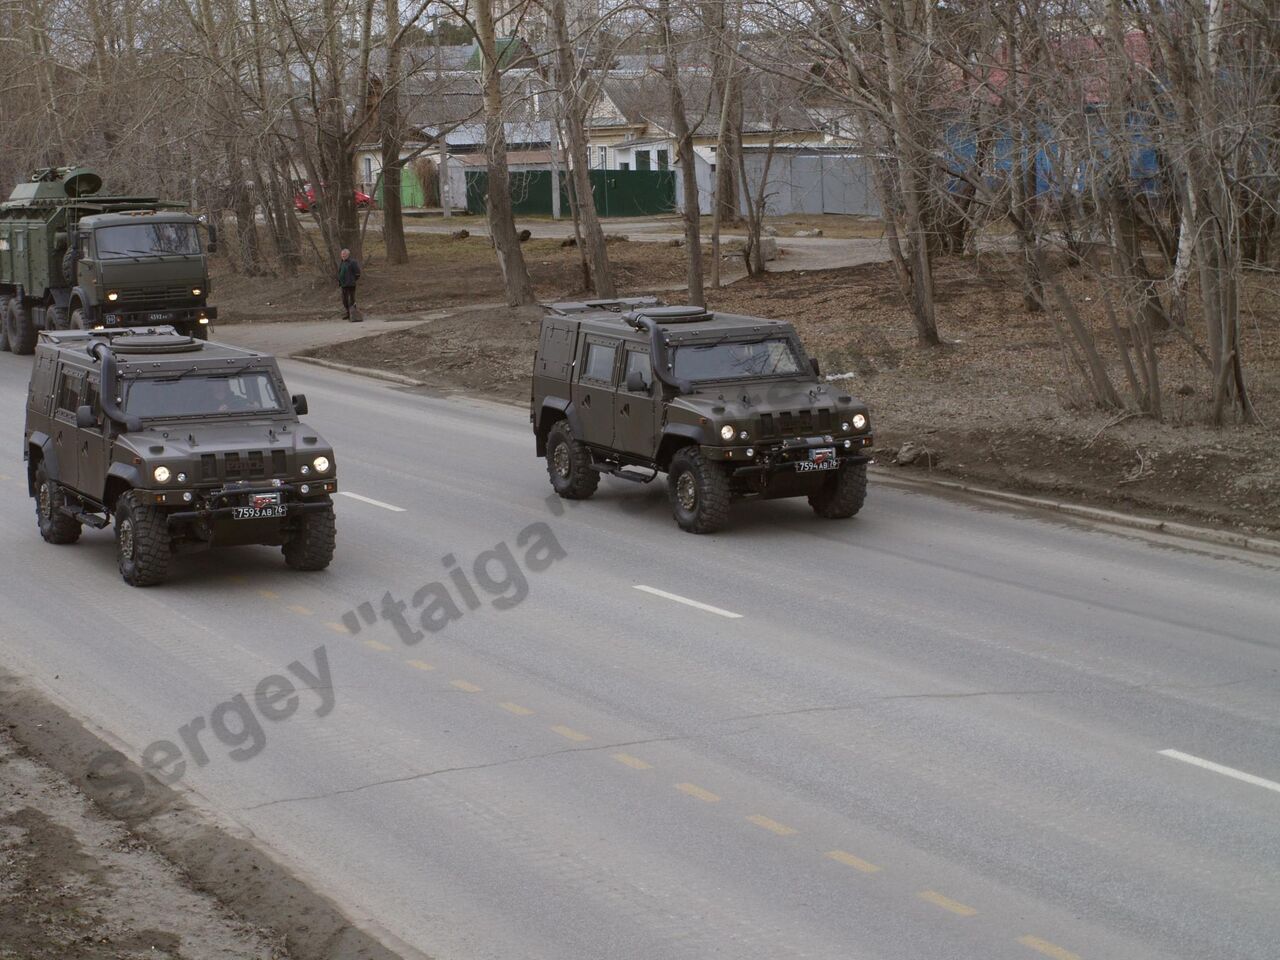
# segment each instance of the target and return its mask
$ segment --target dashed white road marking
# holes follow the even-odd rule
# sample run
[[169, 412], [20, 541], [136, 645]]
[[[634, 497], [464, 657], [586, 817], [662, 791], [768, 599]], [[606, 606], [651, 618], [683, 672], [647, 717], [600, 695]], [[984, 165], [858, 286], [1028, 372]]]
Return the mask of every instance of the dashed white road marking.
[[348, 491], [337, 491], [339, 495], [371, 505], [394, 512], [406, 512], [405, 508], [400, 507]]
[[634, 589], [682, 604], [710, 613], [731, 619], [742, 619], [743, 615], [736, 613], [646, 585], [634, 585]]
[[1280, 783], [1270, 780], [1172, 749], [1158, 751], [1161, 755], [1200, 767], [1204, 769], [1254, 785], [1280, 793]]

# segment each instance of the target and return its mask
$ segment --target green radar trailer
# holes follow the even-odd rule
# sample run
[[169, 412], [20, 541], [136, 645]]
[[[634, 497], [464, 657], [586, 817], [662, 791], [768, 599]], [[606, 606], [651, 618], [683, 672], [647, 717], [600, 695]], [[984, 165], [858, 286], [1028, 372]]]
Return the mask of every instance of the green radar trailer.
[[42, 168], [14, 189], [8, 201], [0, 203], [0, 350], [32, 354], [39, 330], [104, 329], [165, 324], [191, 336], [207, 339], [209, 323], [216, 318], [216, 308], [208, 306], [209, 282], [206, 253], [215, 251], [213, 231], [202, 245], [201, 220], [187, 212], [185, 205], [148, 197], [101, 196], [102, 177], [87, 167]]

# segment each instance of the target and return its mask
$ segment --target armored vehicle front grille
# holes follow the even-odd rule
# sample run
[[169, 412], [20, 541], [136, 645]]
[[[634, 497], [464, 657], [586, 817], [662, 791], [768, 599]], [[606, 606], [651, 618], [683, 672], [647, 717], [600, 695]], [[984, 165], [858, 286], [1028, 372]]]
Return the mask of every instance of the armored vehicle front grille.
[[218, 466], [216, 454], [201, 454], [201, 480], [214, 480], [218, 478]]
[[833, 411], [829, 409], [815, 410], [781, 411], [774, 413], [764, 413], [760, 414], [758, 440], [766, 440], [810, 435], [816, 433], [826, 434], [832, 432], [835, 420]]
[[281, 476], [287, 473], [287, 453], [283, 450], [277, 449], [271, 451], [272, 469], [272, 474], [276, 476]]
[[242, 452], [233, 451], [220, 454], [209, 453], [200, 455], [199, 478], [204, 481], [220, 480], [233, 481], [264, 479], [270, 477], [285, 477], [288, 473], [288, 452], [279, 448], [266, 452], [258, 450]]

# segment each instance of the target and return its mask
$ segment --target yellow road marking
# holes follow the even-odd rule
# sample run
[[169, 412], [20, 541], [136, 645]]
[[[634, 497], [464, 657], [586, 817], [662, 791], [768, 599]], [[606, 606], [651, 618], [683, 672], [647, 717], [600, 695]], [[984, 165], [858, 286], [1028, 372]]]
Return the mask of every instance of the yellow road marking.
[[781, 836], [793, 835], [797, 832], [795, 829], [771, 819], [762, 815], [753, 815], [745, 818], [748, 822]]
[[639, 770], [652, 769], [650, 764], [634, 756], [624, 753], [619, 753], [612, 755], [616, 761], [634, 769]]
[[416, 659], [406, 660], [407, 664], [417, 669], [425, 671], [430, 671], [436, 668], [432, 665], [424, 661]]
[[1018, 938], [1018, 943], [1055, 960], [1082, 960], [1078, 955], [1052, 943], [1031, 935]]
[[295, 605], [286, 606], [289, 611], [301, 616], [309, 616], [313, 615], [313, 611], [303, 605]]
[[337, 622], [330, 622], [325, 624], [326, 627], [335, 632], [344, 635], [350, 635], [350, 632], [344, 624]]
[[257, 592], [259, 596], [265, 599], [274, 601], [280, 599], [280, 595], [272, 590], [258, 590]]
[[872, 873], [880, 871], [880, 867], [843, 850], [834, 850], [825, 854], [828, 858], [846, 865], [864, 873]]
[[572, 741], [579, 742], [590, 740], [590, 736], [563, 725], [556, 725], [549, 728], [554, 732]]
[[923, 900], [959, 916], [971, 916], [976, 914], [977, 910], [934, 891], [928, 890], [919, 892], [918, 896]]
[[364, 645], [374, 650], [384, 652], [390, 651], [391, 647], [377, 640], [371, 639], [367, 639], [362, 641]]
[[472, 693], [481, 692], [482, 688], [464, 680], [454, 680], [450, 682], [452, 686], [464, 692]]
[[680, 783], [675, 785], [676, 789], [688, 795], [692, 796], [705, 802], [717, 802], [721, 799], [719, 796], [696, 785], [691, 783]]
[[534, 711], [521, 705], [511, 702], [504, 702], [499, 704], [501, 708], [513, 714], [520, 716], [526, 716], [533, 715]]

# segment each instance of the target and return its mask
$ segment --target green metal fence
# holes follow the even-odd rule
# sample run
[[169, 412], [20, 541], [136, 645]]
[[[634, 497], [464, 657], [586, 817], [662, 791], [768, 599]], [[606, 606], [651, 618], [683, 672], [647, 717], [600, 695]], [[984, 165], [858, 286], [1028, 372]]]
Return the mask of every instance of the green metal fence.
[[[601, 216], [614, 217], [644, 216], [675, 212], [675, 171], [633, 171], [589, 170], [596, 210]], [[510, 174], [513, 211], [518, 215], [550, 216], [552, 212], [551, 171], [517, 171]], [[487, 206], [487, 171], [466, 171], [467, 211], [472, 214], [483, 214]], [[563, 171], [560, 175], [562, 213], [569, 216], [568, 191]]]
[[[401, 204], [403, 208], [416, 208], [424, 206], [425, 200], [425, 192], [414, 171], [410, 167], [406, 166], [401, 169]], [[375, 196], [376, 203], [379, 209], [383, 209], [383, 194], [384, 184], [379, 180]]]

